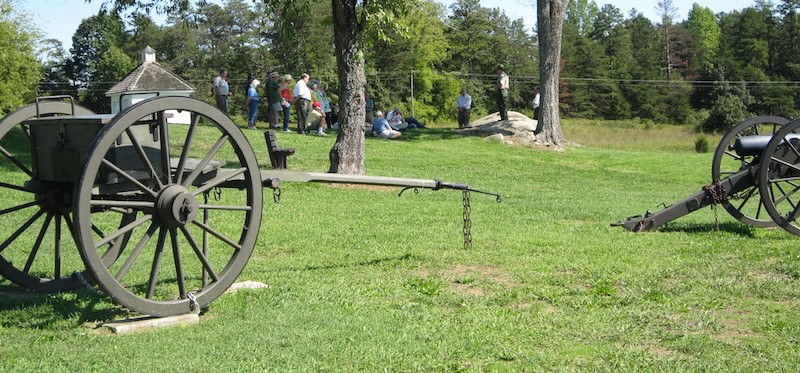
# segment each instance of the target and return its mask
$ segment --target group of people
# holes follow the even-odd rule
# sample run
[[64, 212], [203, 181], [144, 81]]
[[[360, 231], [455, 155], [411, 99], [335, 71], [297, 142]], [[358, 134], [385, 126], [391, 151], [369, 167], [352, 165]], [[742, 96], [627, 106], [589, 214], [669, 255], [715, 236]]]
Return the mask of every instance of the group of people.
[[[507, 106], [509, 87], [509, 78], [501, 64], [496, 70], [498, 77], [495, 83], [496, 101], [501, 122], [508, 119]], [[456, 101], [456, 108], [458, 112], [458, 128], [464, 128], [470, 125], [470, 112], [472, 104], [472, 98], [468, 93], [466, 88], [462, 88], [459, 96]], [[532, 103], [534, 111], [534, 120], [540, 120], [540, 95], [539, 88], [535, 88]]]
[[423, 124], [413, 117], [404, 117], [400, 109], [396, 108], [387, 114], [385, 114], [379, 110], [374, 113], [374, 118], [372, 122], [371, 131], [375, 137], [387, 139], [395, 139], [401, 136], [401, 131], [410, 128], [426, 128]]
[[[268, 105], [268, 118], [271, 128], [280, 129], [280, 117], [283, 116], [283, 130], [289, 133], [290, 110], [294, 106], [298, 124], [298, 133], [303, 134], [316, 130], [316, 135], [325, 136], [328, 123], [336, 123], [338, 118], [336, 105], [331, 103], [325, 91], [320, 87], [320, 83], [316, 81], [309, 83], [311, 77], [304, 72], [292, 89], [289, 84], [293, 81], [292, 75], [287, 74], [282, 76], [277, 72], [270, 72], [264, 89]], [[228, 83], [228, 72], [227, 68], [222, 68], [212, 82], [212, 91], [218, 108], [228, 115], [228, 99], [233, 94]], [[247, 110], [248, 129], [254, 129], [258, 113], [259, 104], [261, 100], [258, 89], [261, 81], [250, 76], [247, 85], [245, 106]]]

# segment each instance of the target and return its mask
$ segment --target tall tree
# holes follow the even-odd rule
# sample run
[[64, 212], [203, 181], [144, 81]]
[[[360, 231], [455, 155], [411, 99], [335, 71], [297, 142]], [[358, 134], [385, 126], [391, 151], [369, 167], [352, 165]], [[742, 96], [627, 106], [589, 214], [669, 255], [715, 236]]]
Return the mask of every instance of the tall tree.
[[690, 66], [695, 69], [699, 69], [704, 67], [713, 63], [716, 58], [719, 47], [720, 32], [720, 28], [711, 9], [695, 3], [689, 13], [686, 25], [691, 37], [692, 45], [692, 57], [689, 62]]
[[673, 65], [671, 60], [672, 56], [672, 41], [671, 28], [678, 9], [674, 5], [672, 0], [660, 0], [656, 6], [656, 10], [661, 18], [661, 27], [663, 40], [664, 66], [665, 67], [668, 79], [672, 80], [672, 71]]
[[38, 37], [35, 31], [30, 27], [31, 23], [24, 15], [13, 9], [11, 0], [0, 0], [0, 50], [3, 50], [0, 54], [0, 74], [3, 78], [0, 82], [0, 113], [4, 113], [14, 109], [31, 100], [37, 91], [37, 83], [41, 76], [41, 66], [36, 57], [34, 48]]
[[556, 145], [560, 145], [566, 140], [560, 123], [559, 106], [559, 80], [561, 47], [564, 15], [570, 0], [537, 0], [537, 13], [540, 63], [540, 80], [541, 84], [540, 91], [541, 122], [537, 131], [537, 139]]

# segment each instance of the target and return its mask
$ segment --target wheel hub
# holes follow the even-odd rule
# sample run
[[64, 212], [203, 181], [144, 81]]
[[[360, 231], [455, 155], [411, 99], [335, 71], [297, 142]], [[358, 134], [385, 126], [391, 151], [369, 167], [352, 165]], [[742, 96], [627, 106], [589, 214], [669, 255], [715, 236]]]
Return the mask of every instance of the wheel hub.
[[194, 195], [189, 192], [186, 188], [180, 185], [170, 185], [160, 192], [155, 206], [156, 210], [156, 215], [163, 224], [169, 227], [179, 227], [184, 226], [195, 219], [199, 210], [199, 203]]

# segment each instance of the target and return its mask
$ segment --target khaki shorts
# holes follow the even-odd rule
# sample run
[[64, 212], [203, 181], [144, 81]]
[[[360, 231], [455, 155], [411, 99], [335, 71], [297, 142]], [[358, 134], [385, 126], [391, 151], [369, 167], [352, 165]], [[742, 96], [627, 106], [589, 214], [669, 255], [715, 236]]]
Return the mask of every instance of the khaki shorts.
[[376, 133], [376, 137], [383, 138], [390, 138], [395, 134], [401, 134], [399, 133], [401, 132], [390, 129], [387, 129], [383, 131], [377, 134]]

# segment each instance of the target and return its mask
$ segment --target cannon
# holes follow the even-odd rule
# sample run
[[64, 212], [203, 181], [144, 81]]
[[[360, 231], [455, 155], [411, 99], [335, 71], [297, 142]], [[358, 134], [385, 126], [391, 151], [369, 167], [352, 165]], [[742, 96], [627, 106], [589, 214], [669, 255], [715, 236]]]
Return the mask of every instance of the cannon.
[[[153, 97], [129, 107], [118, 114], [96, 114], [72, 102], [69, 96], [40, 97], [35, 102], [0, 119], [0, 166], [5, 170], [1, 182], [0, 218], [14, 231], [7, 237], [0, 237], [0, 275], [30, 291], [55, 292], [96, 285], [117, 303], [141, 315], [166, 316], [198, 311], [220, 296], [242, 272], [256, 245], [262, 216], [263, 189], [270, 188], [277, 202], [282, 181], [391, 185], [405, 188], [452, 189], [463, 191], [466, 201], [470, 192], [498, 195], [473, 189], [469, 185], [430, 180], [259, 169], [255, 153], [241, 130], [222, 112], [203, 101], [184, 97]], [[176, 117], [187, 118], [189, 123], [178, 124]], [[469, 238], [468, 222], [465, 218], [465, 238]]]
[[800, 235], [800, 224], [796, 221], [800, 211], [800, 159], [800, 119], [792, 121], [776, 116], [758, 116], [740, 123], [725, 133], [714, 152], [711, 183], [685, 199], [665, 207], [659, 211], [632, 216], [611, 224], [635, 232], [648, 231], [704, 207], [721, 205], [731, 216], [744, 223], [759, 227], [780, 227], [792, 234]]

